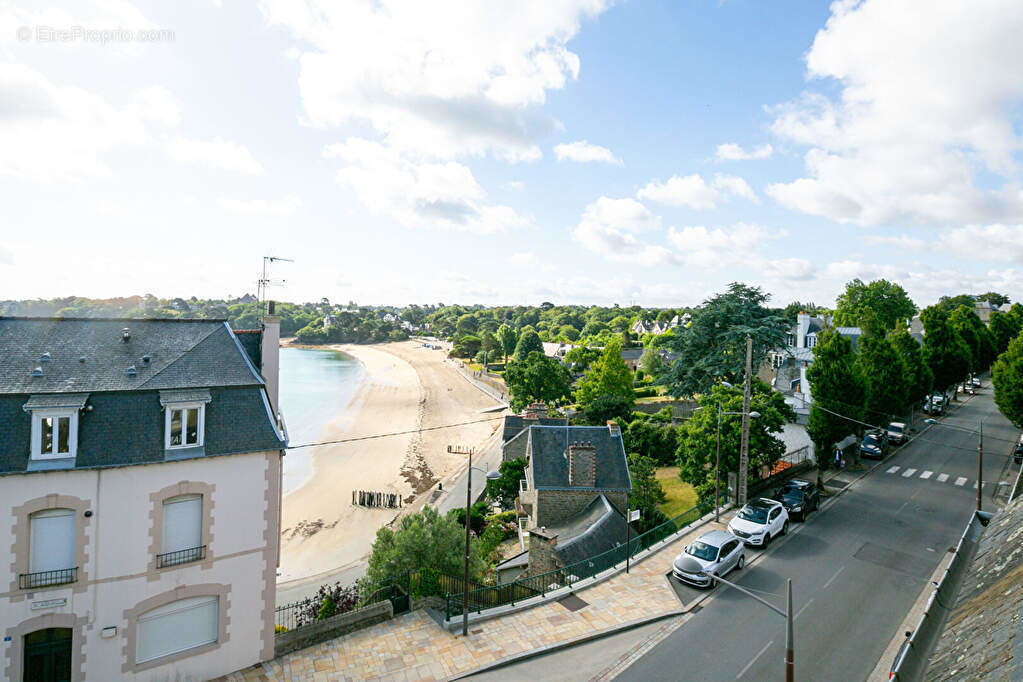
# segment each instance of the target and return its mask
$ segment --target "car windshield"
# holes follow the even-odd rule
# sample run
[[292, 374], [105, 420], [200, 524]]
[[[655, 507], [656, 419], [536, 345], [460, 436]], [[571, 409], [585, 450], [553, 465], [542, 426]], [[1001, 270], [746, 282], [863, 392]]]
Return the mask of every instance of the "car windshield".
[[780, 497], [787, 501], [793, 501], [797, 502], [803, 500], [803, 492], [800, 488], [794, 487], [788, 487], [780, 490]]
[[713, 561], [717, 556], [718, 548], [698, 540], [688, 546], [686, 553], [707, 561]]
[[902, 433], [904, 427], [895, 425], [890, 425], [888, 430], [894, 433]]
[[863, 440], [863, 445], [878, 445], [879, 443], [875, 436], [866, 436]]
[[755, 523], [762, 524], [766, 523], [767, 517], [767, 509], [759, 506], [756, 507], [747, 505], [745, 506], [739, 511], [738, 516], [741, 519]]

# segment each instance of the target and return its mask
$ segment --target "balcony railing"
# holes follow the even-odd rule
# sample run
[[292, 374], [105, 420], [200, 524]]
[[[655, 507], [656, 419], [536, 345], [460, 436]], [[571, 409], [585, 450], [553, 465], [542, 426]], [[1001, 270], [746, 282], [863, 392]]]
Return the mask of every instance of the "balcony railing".
[[206, 553], [206, 545], [170, 552], [157, 555], [157, 567], [161, 568], [188, 563], [205, 559]]
[[19, 574], [19, 589], [31, 589], [66, 584], [76, 582], [78, 567], [72, 568], [35, 572], [24, 574]]

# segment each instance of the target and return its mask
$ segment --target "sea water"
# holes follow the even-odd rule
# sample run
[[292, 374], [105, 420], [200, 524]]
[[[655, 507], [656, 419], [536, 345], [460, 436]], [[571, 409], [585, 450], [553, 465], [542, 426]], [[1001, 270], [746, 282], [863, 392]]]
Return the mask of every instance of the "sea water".
[[[325, 425], [342, 415], [359, 388], [365, 373], [365, 368], [357, 359], [340, 351], [288, 347], [280, 349], [280, 377], [279, 400], [292, 446], [323, 441]], [[311, 458], [317, 447], [288, 449], [284, 459], [283, 490], [285, 494], [301, 486], [312, 475]]]

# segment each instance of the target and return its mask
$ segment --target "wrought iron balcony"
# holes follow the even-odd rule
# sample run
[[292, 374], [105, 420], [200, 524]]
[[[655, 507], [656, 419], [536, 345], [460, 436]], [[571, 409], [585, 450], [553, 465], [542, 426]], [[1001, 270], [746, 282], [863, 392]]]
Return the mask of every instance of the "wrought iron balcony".
[[78, 567], [62, 569], [19, 574], [19, 589], [31, 589], [72, 583], [77, 581], [77, 573]]
[[157, 567], [161, 568], [199, 561], [205, 559], [206, 553], [206, 545], [170, 552], [157, 555]]

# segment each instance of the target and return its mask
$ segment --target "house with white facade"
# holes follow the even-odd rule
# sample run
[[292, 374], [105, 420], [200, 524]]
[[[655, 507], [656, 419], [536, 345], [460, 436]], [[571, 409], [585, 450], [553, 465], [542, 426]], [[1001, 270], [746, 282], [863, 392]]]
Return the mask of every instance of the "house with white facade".
[[236, 333], [223, 320], [0, 318], [0, 545], [9, 550], [0, 564], [0, 670], [8, 681], [205, 680], [272, 659], [280, 519], [282, 456], [287, 438], [277, 405], [279, 318], [268, 314], [259, 329]]

